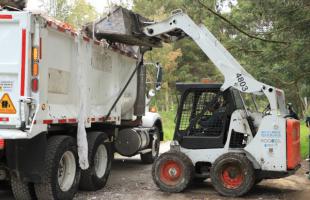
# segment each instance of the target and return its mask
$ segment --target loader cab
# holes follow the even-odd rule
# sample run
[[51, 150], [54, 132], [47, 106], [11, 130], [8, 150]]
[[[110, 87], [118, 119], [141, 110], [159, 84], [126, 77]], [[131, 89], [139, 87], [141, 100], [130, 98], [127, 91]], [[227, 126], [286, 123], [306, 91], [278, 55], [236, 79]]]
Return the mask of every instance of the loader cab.
[[226, 142], [230, 122], [230, 118], [234, 110], [239, 109], [244, 109], [239, 91], [232, 88], [225, 90], [224, 92], [220, 91], [221, 84], [186, 83], [177, 83], [176, 87], [179, 93], [179, 103], [176, 120], [176, 125], [174, 137], [183, 148], [196, 149], [223, 148]]

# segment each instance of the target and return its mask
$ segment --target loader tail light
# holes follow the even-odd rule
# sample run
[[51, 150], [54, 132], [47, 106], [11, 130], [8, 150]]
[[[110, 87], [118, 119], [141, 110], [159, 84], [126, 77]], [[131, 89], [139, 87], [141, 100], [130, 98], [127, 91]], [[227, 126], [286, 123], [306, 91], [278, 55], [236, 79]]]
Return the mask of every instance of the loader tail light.
[[5, 147], [5, 140], [0, 138], [0, 150], [3, 150]]
[[298, 120], [292, 119], [287, 119], [286, 124], [287, 144], [287, 168], [289, 169], [293, 169], [297, 167], [300, 163], [301, 162], [300, 147], [300, 123]]
[[32, 84], [31, 82], [32, 87], [32, 91], [35, 92], [37, 92], [38, 91], [39, 81], [37, 78], [33, 78], [35, 79], [32, 79]]

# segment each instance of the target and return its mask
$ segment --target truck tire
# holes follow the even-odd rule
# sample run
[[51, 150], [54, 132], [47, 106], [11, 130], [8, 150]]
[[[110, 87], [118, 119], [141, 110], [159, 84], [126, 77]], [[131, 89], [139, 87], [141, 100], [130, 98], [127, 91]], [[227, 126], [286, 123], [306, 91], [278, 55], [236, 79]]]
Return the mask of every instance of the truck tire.
[[142, 162], [146, 164], [151, 164], [155, 161], [159, 154], [160, 144], [160, 139], [159, 128], [155, 126], [154, 127], [154, 132], [149, 148], [153, 149], [151, 150], [153, 151], [143, 154], [142, 153], [140, 154], [141, 160]]
[[45, 159], [45, 172], [43, 176], [42, 183], [35, 184], [35, 190], [38, 200], [51, 200], [55, 199], [68, 200], [73, 198], [78, 189], [80, 174], [80, 169], [78, 165], [78, 159], [76, 143], [75, 139], [71, 137], [67, 136], [54, 136], [48, 140], [48, 144]]
[[255, 176], [255, 172], [251, 162], [249, 161], [245, 155], [234, 153], [228, 153], [219, 157], [213, 164], [211, 168], [211, 180], [214, 187], [218, 193], [224, 196], [233, 197], [238, 197], [243, 195], [247, 193], [253, 186], [256, 180]]
[[25, 182], [24, 182], [19, 179], [14, 175], [12, 175], [11, 178], [11, 186], [13, 194], [15, 199], [20, 200], [31, 200], [36, 199], [36, 197], [33, 184]]
[[95, 191], [100, 189], [105, 186], [109, 176], [113, 157], [110, 143], [108, 140], [108, 136], [104, 133], [96, 132], [88, 133], [88, 154], [90, 167], [86, 170], [82, 170], [80, 184], [80, 189], [90, 191]]
[[190, 183], [193, 176], [194, 168], [192, 163], [190, 159], [183, 153], [176, 151], [169, 151], [159, 156], [157, 160], [154, 163], [152, 169], [152, 174], [153, 180], [158, 187], [163, 191], [171, 193], [177, 193], [182, 191], [187, 188]]

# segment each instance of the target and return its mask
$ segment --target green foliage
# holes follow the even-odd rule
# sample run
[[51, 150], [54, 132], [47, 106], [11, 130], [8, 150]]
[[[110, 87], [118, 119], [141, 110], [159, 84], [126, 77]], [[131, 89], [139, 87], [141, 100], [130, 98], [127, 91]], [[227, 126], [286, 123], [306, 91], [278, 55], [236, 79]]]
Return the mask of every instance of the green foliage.
[[84, 0], [76, 0], [75, 2], [75, 6], [72, 7], [70, 15], [68, 15], [65, 21], [69, 23], [70, 24], [74, 25], [74, 27], [80, 27], [84, 25], [89, 22], [91, 22], [97, 19], [99, 15], [98, 14], [92, 6]]
[[175, 122], [174, 124], [175, 114], [176, 113], [173, 109], [173, 111], [164, 111], [160, 112], [160, 114], [162, 118], [163, 123], [164, 139], [165, 141], [174, 139], [173, 138], [173, 136], [175, 129]]
[[300, 141], [301, 139], [301, 154], [303, 158], [306, 158], [309, 153], [310, 153], [309, 150], [309, 138], [310, 130], [306, 125], [305, 123], [301, 123], [300, 136], [301, 136]]
[[70, 1], [64, 0], [56, 0], [52, 4], [52, 1], [47, 0], [41, 0], [43, 1], [43, 5], [50, 15], [63, 22], [65, 22], [69, 24], [75, 28], [80, 28], [85, 24], [89, 22], [93, 21], [98, 18], [99, 14], [96, 11], [93, 6], [92, 6], [85, 0], [74, 0]]

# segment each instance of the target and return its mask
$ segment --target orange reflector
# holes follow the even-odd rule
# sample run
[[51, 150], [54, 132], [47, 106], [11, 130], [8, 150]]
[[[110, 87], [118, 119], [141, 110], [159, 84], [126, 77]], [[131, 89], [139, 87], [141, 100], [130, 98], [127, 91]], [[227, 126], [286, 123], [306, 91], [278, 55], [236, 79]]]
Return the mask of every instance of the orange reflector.
[[156, 113], [157, 112], [157, 108], [156, 107], [152, 107], [148, 110], [151, 112]]
[[39, 59], [39, 53], [38, 48], [34, 47], [36, 48], [33, 48], [33, 61], [38, 61]]
[[207, 78], [203, 78], [202, 77], [201, 82], [206, 84], [215, 83], [215, 81]]
[[7, 93], [5, 93], [1, 99], [0, 102], [0, 113], [3, 114], [16, 114], [16, 110], [13, 103], [11, 99]]
[[35, 79], [32, 79], [32, 90], [33, 92], [37, 92], [38, 90], [39, 82], [37, 78], [33, 78]]
[[0, 150], [3, 150], [5, 146], [5, 142], [4, 139], [0, 139]]
[[33, 63], [32, 74], [34, 76], [38, 76], [39, 72], [39, 64], [37, 63]]

